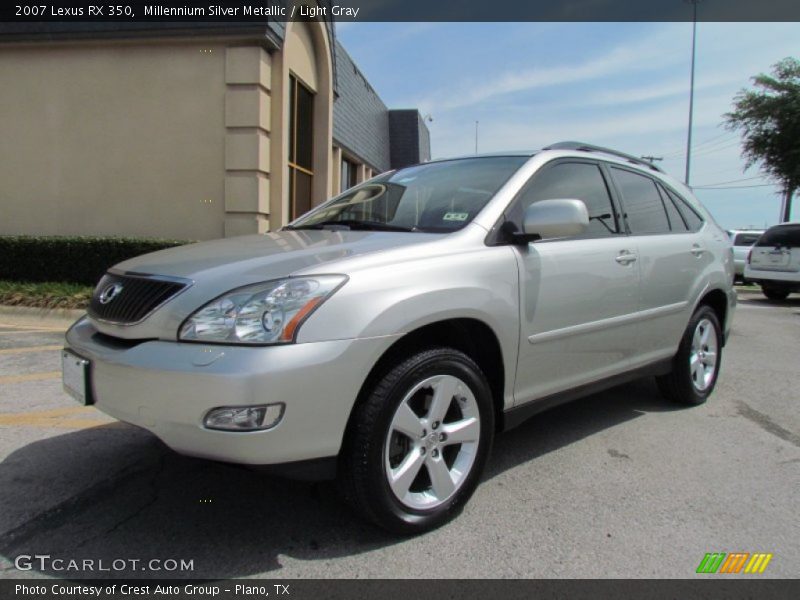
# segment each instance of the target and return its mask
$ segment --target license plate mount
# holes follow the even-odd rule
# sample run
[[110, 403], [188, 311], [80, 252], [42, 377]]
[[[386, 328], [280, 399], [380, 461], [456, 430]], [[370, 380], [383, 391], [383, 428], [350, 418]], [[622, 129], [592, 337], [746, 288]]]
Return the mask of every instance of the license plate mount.
[[94, 400], [91, 391], [90, 379], [91, 375], [91, 362], [68, 349], [62, 350], [62, 381], [64, 390], [74, 398], [78, 403], [86, 406], [94, 404]]

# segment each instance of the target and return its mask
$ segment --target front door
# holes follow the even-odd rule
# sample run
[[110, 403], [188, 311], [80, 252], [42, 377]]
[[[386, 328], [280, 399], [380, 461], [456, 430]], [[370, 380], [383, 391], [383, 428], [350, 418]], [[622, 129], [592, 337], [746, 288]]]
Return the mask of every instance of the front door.
[[612, 200], [604, 174], [595, 162], [563, 159], [549, 164], [537, 172], [512, 205], [507, 216], [521, 228], [521, 216], [531, 203], [547, 199], [580, 199], [586, 204], [590, 218], [589, 229], [582, 235], [571, 239], [541, 240], [516, 249], [520, 271], [520, 309], [521, 333], [515, 395], [517, 405], [625, 371], [634, 356], [637, 334], [635, 319], [639, 294], [639, 268], [637, 254], [623, 228], [620, 214]]

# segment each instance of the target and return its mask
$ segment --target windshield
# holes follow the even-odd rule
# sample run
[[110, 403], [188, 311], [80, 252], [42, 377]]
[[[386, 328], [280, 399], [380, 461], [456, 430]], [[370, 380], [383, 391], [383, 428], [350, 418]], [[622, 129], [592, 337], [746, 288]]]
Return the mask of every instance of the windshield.
[[463, 228], [475, 217], [497, 191], [529, 157], [523, 156], [500, 156], [460, 159], [424, 164], [381, 175], [351, 189], [303, 216], [286, 228], [290, 229], [356, 229], [445, 233]]

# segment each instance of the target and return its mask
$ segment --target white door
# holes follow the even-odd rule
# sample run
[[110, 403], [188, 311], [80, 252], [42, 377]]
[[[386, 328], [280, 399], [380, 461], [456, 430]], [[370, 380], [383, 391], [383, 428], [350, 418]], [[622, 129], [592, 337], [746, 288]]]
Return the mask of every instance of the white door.
[[692, 308], [691, 299], [697, 295], [703, 271], [713, 260], [700, 233], [703, 223], [700, 217], [684, 202], [653, 179], [638, 172], [614, 166], [609, 169], [620, 195], [631, 239], [638, 253], [641, 282], [639, 304], [639, 346], [635, 367], [674, 355], [689, 319]]
[[531, 203], [547, 199], [580, 199], [586, 204], [590, 217], [590, 226], [585, 234], [576, 238], [538, 241], [516, 248], [520, 273], [520, 312], [521, 329], [518, 365], [515, 388], [515, 404], [520, 404], [625, 371], [633, 356], [637, 330], [631, 320], [638, 307], [639, 270], [635, 249], [623, 231], [620, 216], [613, 203], [603, 174], [596, 162], [567, 159], [550, 163], [536, 173], [509, 209], [507, 217], [521, 229], [521, 216]]

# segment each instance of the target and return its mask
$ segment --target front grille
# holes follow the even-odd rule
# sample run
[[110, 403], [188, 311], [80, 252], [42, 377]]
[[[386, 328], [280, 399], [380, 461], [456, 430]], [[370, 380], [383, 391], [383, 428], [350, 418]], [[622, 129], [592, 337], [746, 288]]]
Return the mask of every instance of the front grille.
[[97, 319], [122, 324], [131, 324], [140, 322], [158, 307], [190, 285], [188, 281], [179, 281], [144, 275], [106, 273], [100, 281], [94, 291], [88, 310], [90, 316]]

